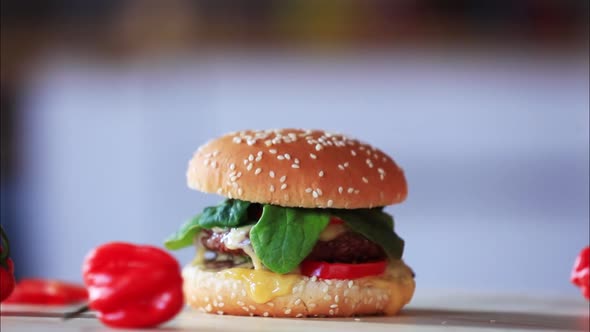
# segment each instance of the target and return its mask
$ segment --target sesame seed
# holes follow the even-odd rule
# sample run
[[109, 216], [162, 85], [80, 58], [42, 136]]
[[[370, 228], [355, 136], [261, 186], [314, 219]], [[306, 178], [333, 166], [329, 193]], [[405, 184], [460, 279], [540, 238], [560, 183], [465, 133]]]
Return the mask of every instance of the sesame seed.
[[218, 316], [219, 315], [223, 315], [225, 313], [222, 311], [217, 311]]
[[352, 288], [354, 283], [351, 279], [348, 283], [348, 288]]
[[277, 153], [277, 150], [275, 149], [269, 149], [268, 151], [270, 152], [268, 153], [275, 154]]
[[349, 162], [345, 162], [343, 165], [344, 167], [348, 167], [349, 166]]
[[235, 163], [231, 163], [229, 168], [231, 169], [229, 170], [235, 170], [235, 166], [236, 168]]
[[301, 299], [299, 298], [297, 299], [296, 299], [294, 303], [295, 305], [299, 305], [301, 303]]
[[362, 181], [365, 183], [368, 183], [368, 179], [366, 177], [362, 177]]
[[242, 142], [241, 138], [237, 137], [234, 137], [233, 140], [234, 143], [239, 144]]
[[272, 185], [270, 185], [269, 190], [270, 192], [274, 192], [275, 191], [275, 187]]
[[324, 171], [321, 171], [318, 173], [319, 177], [323, 177], [324, 175]]
[[322, 145], [320, 144], [316, 144], [315, 149], [317, 151], [319, 151], [323, 149]]
[[335, 303], [338, 303], [339, 301], [339, 295], [336, 295], [334, 298]]
[[312, 192], [312, 188], [306, 188], [305, 191], [307, 193], [311, 193]]
[[245, 311], [248, 312], [249, 310], [249, 308], [245, 306], [240, 307]]
[[329, 311], [329, 315], [333, 316], [334, 314], [334, 310], [330, 309]]
[[256, 162], [259, 162], [262, 158], [262, 156], [257, 156], [255, 159]]
[[385, 171], [381, 168], [379, 168], [377, 169], [380, 174], [385, 174]]
[[243, 306], [244, 304], [244, 302], [240, 301], [235, 302], [240, 306]]
[[341, 170], [345, 170], [344, 166], [340, 164], [339, 163], [338, 168]]
[[282, 183], [285, 182], [286, 178], [285, 174], [284, 176], [283, 176], [278, 180]]
[[331, 307], [329, 308], [334, 308], [334, 309], [338, 307], [338, 304], [333, 304], [329, 306]]
[[309, 303], [307, 306], [310, 308], [314, 308], [318, 305], [314, 303], [313, 303]]
[[312, 196], [315, 198], [318, 198], [319, 195], [318, 195], [317, 191], [313, 190], [312, 192]]
[[283, 312], [288, 315], [289, 314], [290, 314], [292, 310], [289, 308], [288, 308]]
[[212, 311], [212, 307], [211, 304], [207, 304], [207, 307], [206, 305], [205, 309], [207, 312], [211, 312]]
[[242, 196], [243, 192], [243, 189], [242, 188], [238, 188], [238, 196]]
[[327, 206], [330, 207], [333, 205], [333, 200], [328, 200], [327, 202]]
[[262, 171], [262, 169], [261, 168], [257, 168], [255, 171], [255, 175], [257, 175], [261, 173]]
[[283, 183], [280, 188], [282, 190], [286, 189], [287, 188], [287, 184], [285, 183]]
[[296, 315], [296, 318], [300, 318], [304, 316], [302, 313], [300, 313]]
[[282, 160], [286, 159], [285, 158], [283, 155], [279, 155], [278, 154], [277, 159]]
[[254, 157], [251, 153], [248, 157], [249, 162], [250, 161], [253, 161], [254, 159]]
[[351, 150], [351, 154], [352, 156], [356, 156], [357, 154], [355, 150]]
[[209, 166], [208, 165], [210, 161], [209, 159], [205, 159], [203, 163], [205, 166]]
[[263, 315], [264, 317], [268, 317], [269, 316], [269, 312], [264, 312]]
[[249, 313], [249, 316], [252, 317], [254, 316], [254, 313]]
[[244, 166], [245, 165], [248, 163], [248, 159], [244, 159], [243, 162]]
[[354, 194], [359, 194], [360, 192], [360, 190], [356, 189], [354, 192]]
[[315, 154], [311, 153], [310, 152], [310, 157], [313, 159], [317, 159], [317, 156]]
[[326, 295], [322, 298], [326, 301], [330, 301], [332, 299], [330, 295]]
[[351, 188], [348, 188], [347, 192], [349, 193], [353, 193], [354, 192], [354, 188], [350, 187]]
[[272, 302], [268, 302], [267, 305], [271, 307], [274, 307], [276, 305]]
[[295, 169], [300, 168], [299, 164], [292, 164], [291, 167], [293, 168], [297, 168]]
[[256, 307], [252, 305], [247, 306], [252, 310], [256, 310]]
[[263, 151], [258, 151], [257, 154], [258, 157], [261, 157], [263, 155]]
[[287, 153], [284, 154], [285, 159], [290, 160], [291, 158], [291, 156]]
[[341, 195], [343, 191], [343, 187], [340, 186], [338, 189], [338, 191]]
[[300, 162], [298, 158], [295, 158], [294, 161], [294, 163], [299, 164]]
[[275, 176], [275, 172], [271, 170], [269, 173], [269, 176], [272, 178], [276, 177]]
[[251, 163], [249, 163], [246, 168], [249, 172], [253, 167], [253, 164]]
[[231, 182], [235, 182], [237, 179], [238, 178], [234, 175], [235, 176], [231, 176], [230, 179]]
[[211, 167], [213, 168], [217, 168], [217, 163], [218, 162], [214, 161], [211, 163]]

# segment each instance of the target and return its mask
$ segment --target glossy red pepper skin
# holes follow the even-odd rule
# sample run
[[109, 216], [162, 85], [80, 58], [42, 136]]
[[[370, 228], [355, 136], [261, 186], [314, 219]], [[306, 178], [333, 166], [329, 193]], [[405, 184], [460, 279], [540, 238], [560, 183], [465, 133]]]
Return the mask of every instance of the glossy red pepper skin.
[[586, 299], [590, 300], [590, 245], [581, 251], [574, 264], [571, 274], [571, 282], [576, 286], [580, 287], [582, 294]]
[[5, 303], [20, 304], [53, 305], [63, 305], [80, 303], [88, 300], [88, 293], [86, 288], [81, 285], [56, 280], [42, 279], [21, 279], [17, 284], [11, 296], [6, 299]]
[[0, 249], [0, 302], [4, 301], [4, 300], [10, 296], [13, 291], [15, 286], [14, 271], [14, 265], [12, 259], [8, 256], [10, 255], [10, 251], [8, 239], [2, 227], [0, 225], [0, 236], [1, 240]]
[[128, 328], [133, 327], [139, 328], [154, 327], [174, 317], [182, 308], [184, 304], [180, 266], [176, 260], [166, 252], [156, 247], [150, 246], [142, 246], [119, 242], [113, 242], [98, 247], [88, 254], [83, 265], [83, 277], [89, 292], [89, 307], [96, 311], [99, 319], [108, 326]]

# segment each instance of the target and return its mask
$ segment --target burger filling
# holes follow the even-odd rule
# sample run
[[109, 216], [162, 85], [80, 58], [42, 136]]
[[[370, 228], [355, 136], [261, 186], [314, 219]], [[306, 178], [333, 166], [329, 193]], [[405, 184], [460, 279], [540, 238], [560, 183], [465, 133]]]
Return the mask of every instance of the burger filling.
[[220, 270], [234, 267], [251, 268], [258, 270], [269, 270], [278, 274], [293, 273], [319, 273], [314, 275], [329, 276], [332, 271], [340, 271], [334, 275], [356, 266], [365, 273], [347, 274], [362, 276], [367, 273], [376, 274], [384, 271], [387, 264], [401, 259], [404, 243], [402, 239], [398, 237], [393, 228], [393, 218], [380, 208], [351, 210], [290, 208], [271, 205], [265, 205], [229, 199], [217, 206], [206, 208], [203, 212], [184, 224], [177, 233], [168, 238], [165, 243], [166, 247], [173, 250], [189, 246], [194, 243], [197, 247], [199, 255], [196, 262], [208, 270]]

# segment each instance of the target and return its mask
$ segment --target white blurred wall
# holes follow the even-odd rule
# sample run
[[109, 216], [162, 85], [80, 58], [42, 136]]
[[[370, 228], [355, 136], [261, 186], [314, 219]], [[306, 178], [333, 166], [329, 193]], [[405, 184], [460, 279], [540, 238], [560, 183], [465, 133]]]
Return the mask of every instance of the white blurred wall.
[[[117, 66], [70, 57], [56, 57], [39, 68], [39, 79], [31, 82], [21, 127], [25, 144], [21, 198], [22, 227], [28, 229], [26, 242], [18, 243], [30, 258], [24, 273], [79, 280], [81, 259], [90, 248], [107, 241], [120, 240], [158, 244], [184, 220], [221, 197], [189, 191], [184, 184], [185, 166], [195, 148], [210, 138], [235, 129], [287, 127], [322, 128], [344, 132], [367, 141], [390, 153], [406, 171], [411, 193], [404, 204], [387, 208], [395, 216], [398, 233], [406, 240], [405, 258], [416, 271], [419, 289], [443, 288], [509, 292], [577, 293], [567, 280], [576, 253], [589, 242], [588, 188], [589, 174], [588, 61], [586, 57], [427, 55], [405, 53], [345, 56], [301, 56], [278, 54], [247, 54], [205, 57], [190, 56]], [[194, 253], [189, 249], [176, 253], [186, 263]]]

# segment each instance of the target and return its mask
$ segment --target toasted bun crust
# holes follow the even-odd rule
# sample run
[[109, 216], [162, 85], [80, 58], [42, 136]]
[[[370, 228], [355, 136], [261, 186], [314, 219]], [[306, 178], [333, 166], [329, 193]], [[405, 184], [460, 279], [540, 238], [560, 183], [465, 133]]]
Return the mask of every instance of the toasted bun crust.
[[377, 314], [394, 315], [406, 304], [411, 300], [415, 287], [415, 283], [409, 268], [401, 261], [399, 266], [389, 269], [385, 275], [377, 277], [370, 277], [354, 280], [323, 280], [301, 276], [295, 284], [290, 294], [277, 297], [266, 303], [257, 303], [250, 298], [247, 292], [249, 286], [244, 281], [226, 278], [221, 273], [205, 271], [196, 266], [186, 266], [183, 271], [185, 299], [190, 306], [200, 311], [209, 313], [247, 316], [288, 317], [316, 317], [320, 316], [335, 317], [346, 317], [356, 315], [370, 315]]
[[403, 171], [391, 158], [381, 151], [369, 145], [339, 134], [333, 134], [317, 130], [280, 129], [261, 131], [244, 131], [228, 134], [208, 142], [197, 150], [189, 163], [187, 174], [187, 181], [190, 188], [209, 193], [216, 193], [223, 196], [254, 202], [293, 207], [316, 208], [338, 208], [351, 209], [384, 206], [401, 202], [407, 197], [407, 186]]

